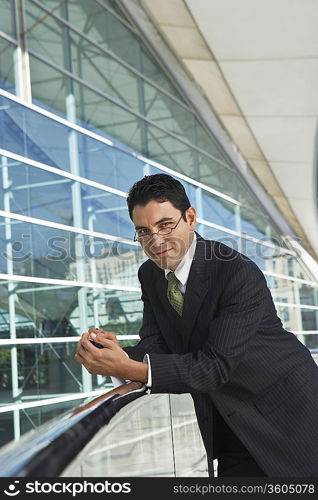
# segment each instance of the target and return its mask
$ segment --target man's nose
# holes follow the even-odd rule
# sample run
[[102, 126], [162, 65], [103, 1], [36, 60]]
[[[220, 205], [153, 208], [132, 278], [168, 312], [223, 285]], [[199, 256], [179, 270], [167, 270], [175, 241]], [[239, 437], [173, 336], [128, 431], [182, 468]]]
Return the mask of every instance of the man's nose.
[[156, 233], [154, 233], [151, 238], [150, 242], [149, 242], [151, 247], [156, 248], [160, 247], [164, 242], [165, 240], [164, 236], [160, 235]]

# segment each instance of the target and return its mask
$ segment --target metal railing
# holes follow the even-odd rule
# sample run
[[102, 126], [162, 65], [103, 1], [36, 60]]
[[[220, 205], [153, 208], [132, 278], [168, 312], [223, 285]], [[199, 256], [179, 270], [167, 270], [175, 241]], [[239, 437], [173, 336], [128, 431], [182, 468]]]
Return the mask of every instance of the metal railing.
[[145, 394], [145, 390], [142, 384], [138, 382], [130, 382], [93, 399], [82, 405], [59, 416], [34, 430], [27, 433], [18, 441], [11, 442], [0, 449], [0, 468], [2, 477], [56, 477], [75, 459], [77, 455], [102, 427], [109, 423], [112, 418], [124, 406]]

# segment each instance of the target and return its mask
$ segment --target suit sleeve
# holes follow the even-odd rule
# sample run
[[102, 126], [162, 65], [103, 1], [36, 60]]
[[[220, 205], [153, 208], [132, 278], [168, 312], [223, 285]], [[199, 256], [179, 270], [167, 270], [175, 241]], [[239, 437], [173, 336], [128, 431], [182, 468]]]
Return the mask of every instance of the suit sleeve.
[[137, 361], [143, 361], [145, 355], [151, 353], [168, 353], [168, 348], [162, 336], [151, 305], [142, 282], [142, 274], [139, 268], [138, 274], [138, 278], [141, 284], [143, 307], [143, 319], [141, 328], [139, 332], [140, 340], [136, 346], [129, 346], [124, 348], [125, 352], [133, 359]]
[[168, 392], [173, 393], [200, 393], [213, 392], [230, 380], [233, 372], [248, 350], [264, 314], [265, 304], [268, 291], [264, 275], [255, 264], [251, 262], [245, 264], [230, 280], [221, 296], [221, 301], [218, 315], [210, 323], [207, 339], [200, 350], [183, 354], [149, 354], [152, 370], [152, 393]]

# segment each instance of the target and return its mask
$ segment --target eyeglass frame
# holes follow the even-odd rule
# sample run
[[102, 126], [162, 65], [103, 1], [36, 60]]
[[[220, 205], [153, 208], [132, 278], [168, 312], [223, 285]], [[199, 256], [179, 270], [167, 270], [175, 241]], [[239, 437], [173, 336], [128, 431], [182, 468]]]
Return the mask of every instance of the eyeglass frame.
[[[170, 228], [171, 227], [166, 228], [166, 230], [169, 229], [169, 232], [164, 234], [160, 234], [160, 230], [149, 234], [140, 238], [145, 238], [149, 241], [151, 240], [153, 235], [167, 236], [168, 235], [177, 227], [183, 217], [183, 216], [186, 212], [187, 209], [182, 212], [181, 216], [175, 226]], [[133, 241], [137, 242], [135, 241], [141, 242], [136, 235], [137, 235], [137, 231], [136, 229]]]

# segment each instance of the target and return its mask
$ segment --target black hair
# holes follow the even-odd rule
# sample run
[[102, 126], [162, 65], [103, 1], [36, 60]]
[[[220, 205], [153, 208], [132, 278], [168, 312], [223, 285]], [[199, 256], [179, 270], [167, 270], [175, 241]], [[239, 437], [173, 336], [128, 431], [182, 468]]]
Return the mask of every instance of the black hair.
[[144, 206], [150, 201], [155, 200], [159, 202], [170, 201], [175, 208], [181, 211], [184, 220], [187, 221], [185, 211], [191, 206], [187, 195], [183, 186], [180, 181], [167, 174], [156, 174], [145, 176], [134, 184], [130, 189], [128, 194], [127, 201], [129, 215], [132, 221], [132, 213], [135, 206], [138, 205]]

